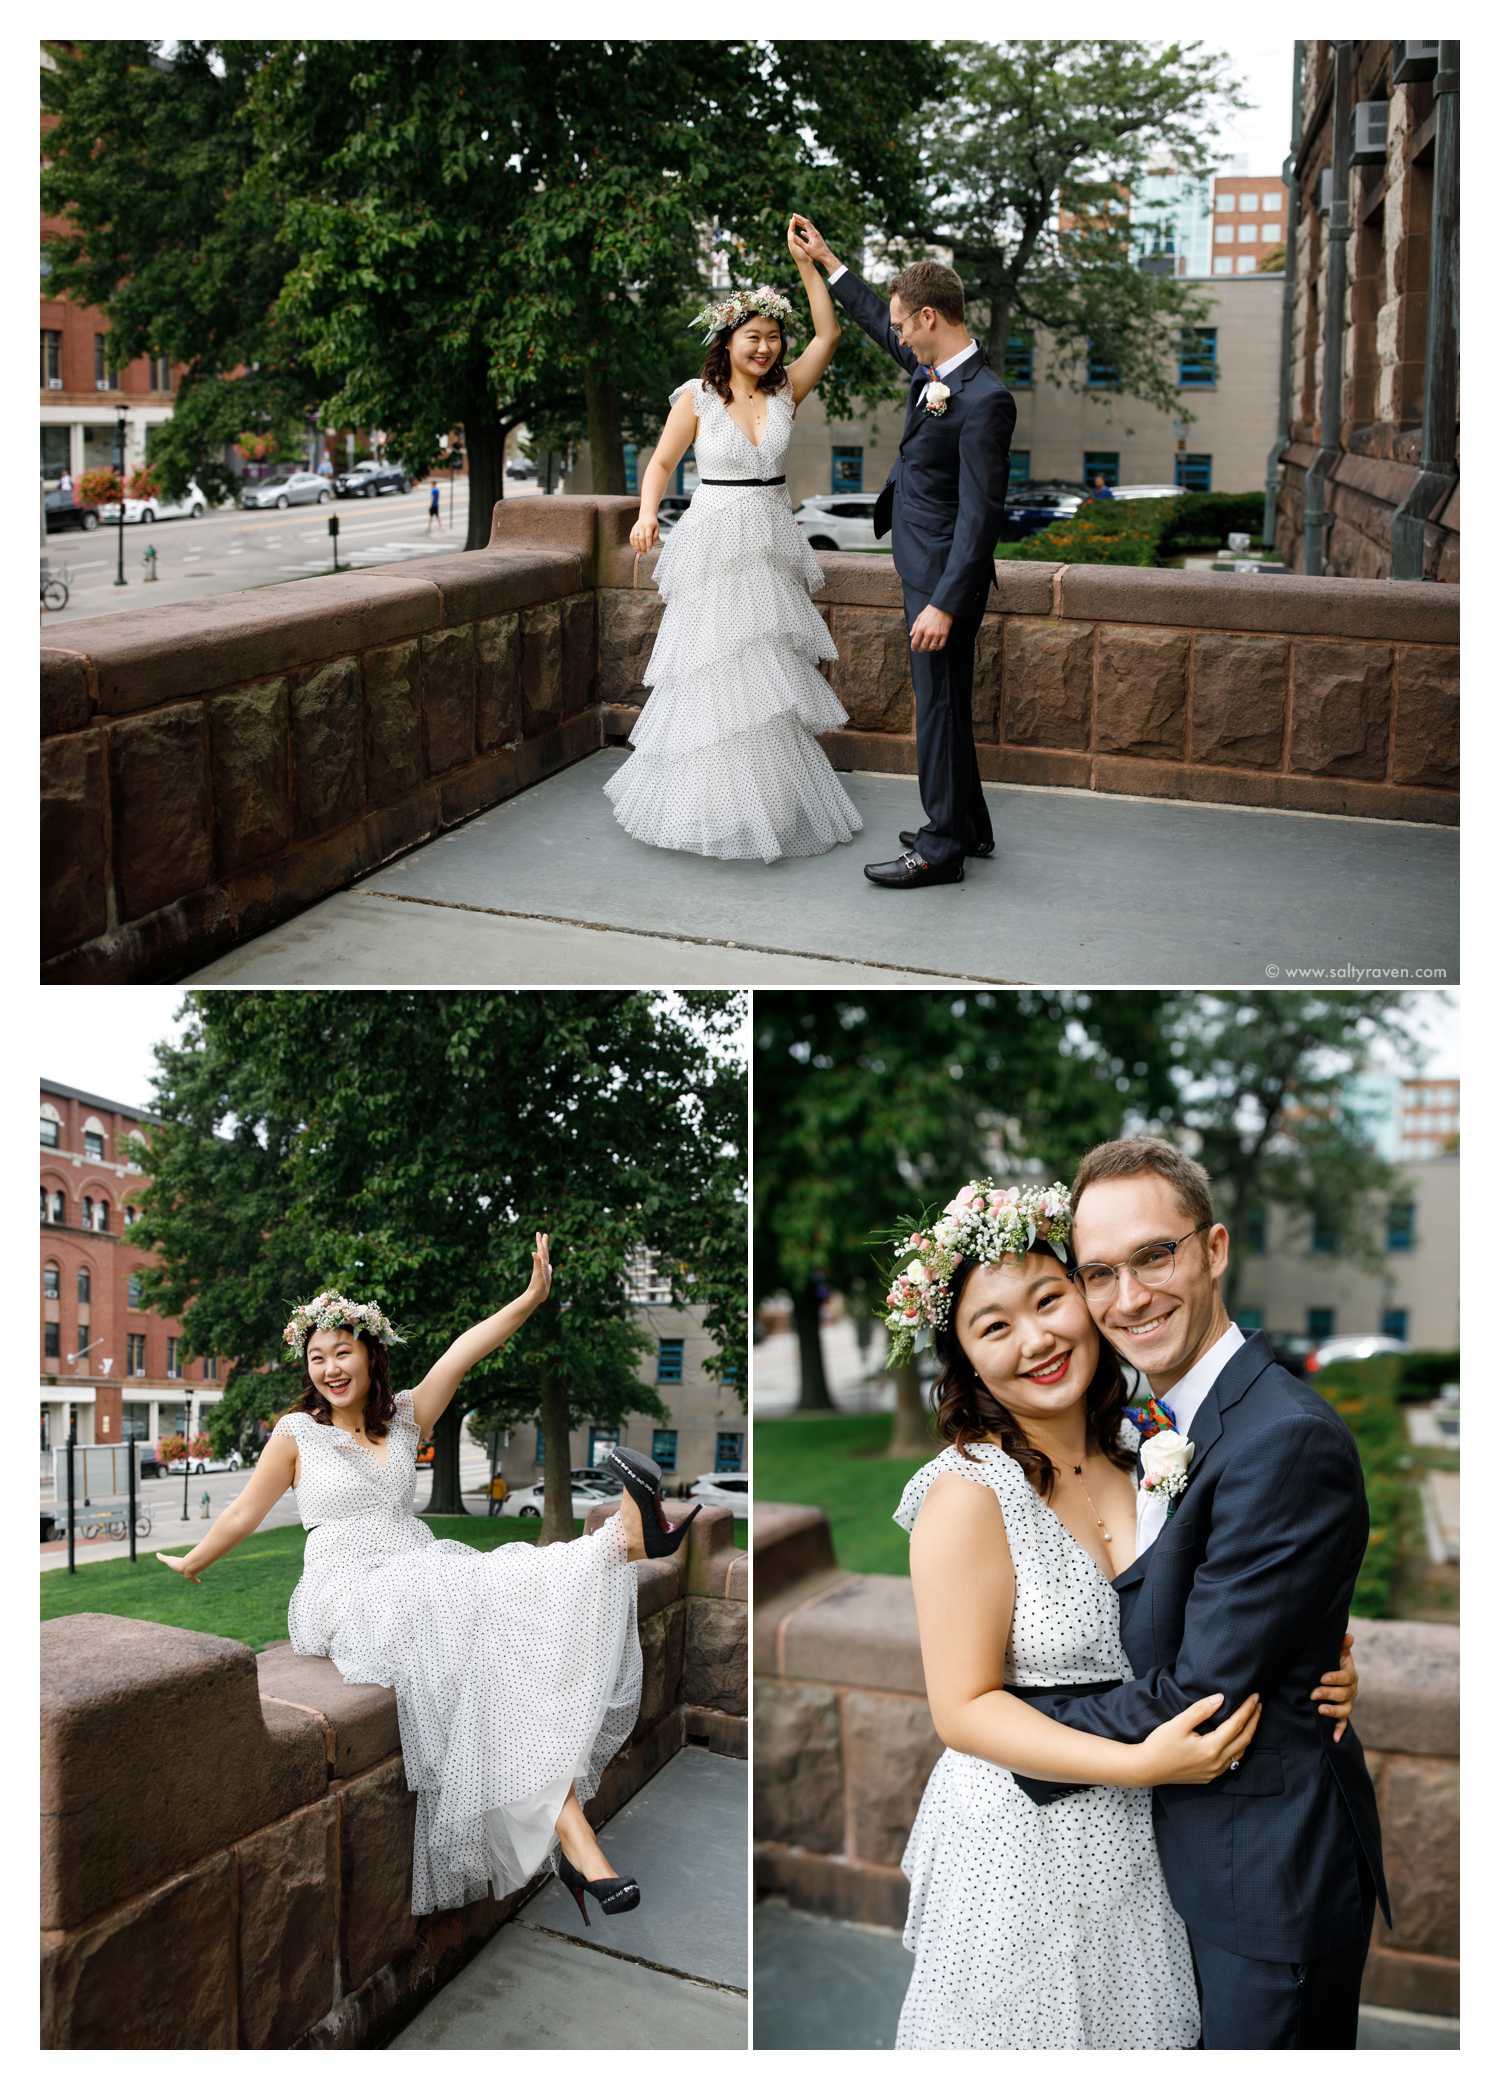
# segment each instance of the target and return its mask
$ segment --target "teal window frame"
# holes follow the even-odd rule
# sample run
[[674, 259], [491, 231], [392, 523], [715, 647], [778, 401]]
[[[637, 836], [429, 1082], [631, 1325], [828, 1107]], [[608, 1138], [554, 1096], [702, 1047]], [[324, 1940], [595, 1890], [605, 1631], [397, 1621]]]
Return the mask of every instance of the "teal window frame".
[[1101, 350], [1096, 349], [1095, 344], [1090, 340], [1086, 353], [1086, 379], [1088, 387], [1103, 389], [1117, 388], [1120, 382], [1118, 366]]
[[714, 1472], [742, 1472], [744, 1461], [744, 1432], [716, 1432]]
[[653, 1429], [651, 1456], [664, 1473], [677, 1471], [677, 1456], [678, 1434], [676, 1429]]
[[1174, 455], [1174, 483], [1185, 490], [1196, 492], [1208, 492], [1212, 490], [1212, 454], [1179, 452]]
[[1092, 490], [1095, 476], [1102, 474], [1108, 487], [1119, 485], [1119, 453], [1085, 452], [1083, 456], [1083, 481]]
[[681, 1338], [661, 1338], [658, 1344], [656, 1380], [657, 1384], [681, 1384], [684, 1376], [684, 1364], [685, 1340]]
[[1035, 382], [1035, 338], [1030, 333], [1019, 331], [1010, 336], [1006, 345], [1003, 362], [1003, 379], [1008, 388], [1032, 388]]
[[864, 493], [864, 451], [861, 445], [832, 445], [830, 456], [830, 490], [833, 494], [858, 495]]
[[1179, 389], [1216, 389], [1218, 375], [1217, 352], [1218, 330], [1216, 326], [1184, 329], [1179, 340]]

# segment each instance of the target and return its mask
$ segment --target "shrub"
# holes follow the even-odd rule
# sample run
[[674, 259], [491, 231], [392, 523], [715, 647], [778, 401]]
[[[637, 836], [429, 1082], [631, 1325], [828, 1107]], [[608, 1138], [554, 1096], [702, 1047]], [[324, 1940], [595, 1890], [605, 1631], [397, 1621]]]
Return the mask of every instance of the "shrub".
[[1444, 1385], [1458, 1383], [1460, 1378], [1460, 1353], [1456, 1350], [1414, 1351], [1398, 1357], [1399, 1374], [1396, 1392], [1397, 1401], [1407, 1402], [1428, 1400], [1437, 1397]]
[[119, 500], [121, 492], [120, 475], [111, 467], [96, 467], [82, 474], [75, 484], [74, 502], [81, 507], [96, 507]]
[[159, 499], [161, 492], [161, 475], [151, 467], [142, 466], [134, 469], [128, 481], [127, 490], [129, 497], [143, 501]]
[[1020, 541], [996, 546], [995, 558], [1073, 563], [1121, 564], [1147, 567], [1163, 564], [1170, 553], [1195, 548], [1221, 549], [1230, 531], [1245, 531], [1258, 543], [1265, 509], [1262, 494], [1189, 493], [1152, 500], [1088, 501], [1074, 515]]
[[1198, 548], [1221, 549], [1231, 532], [1247, 532], [1253, 545], [1260, 543], [1264, 517], [1264, 495], [1259, 493], [1205, 493], [1185, 493], [1171, 503], [1161, 549], [1165, 553]]

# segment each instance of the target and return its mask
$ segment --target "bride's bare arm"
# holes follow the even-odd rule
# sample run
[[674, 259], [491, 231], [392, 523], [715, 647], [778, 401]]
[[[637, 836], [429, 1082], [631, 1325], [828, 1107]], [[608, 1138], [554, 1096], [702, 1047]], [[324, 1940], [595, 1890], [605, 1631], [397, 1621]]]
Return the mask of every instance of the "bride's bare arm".
[[552, 1272], [549, 1255], [549, 1235], [536, 1234], [531, 1278], [525, 1291], [493, 1315], [467, 1330], [445, 1351], [413, 1391], [414, 1415], [422, 1437], [428, 1436], [447, 1407], [467, 1370], [508, 1341], [550, 1294]]
[[1248, 1746], [1260, 1714], [1252, 1699], [1209, 1737], [1194, 1730], [1222, 1704], [1222, 1694], [1195, 1705], [1136, 1745], [1069, 1730], [1004, 1688], [1005, 1658], [1016, 1600], [1014, 1569], [1000, 1504], [991, 1490], [952, 1473], [938, 1477], [927, 1493], [912, 1532], [910, 1560], [928, 1699], [937, 1733], [947, 1746], [1034, 1778], [1066, 1784], [1132, 1786], [1211, 1782]]
[[258, 1528], [273, 1505], [293, 1484], [297, 1448], [289, 1434], [273, 1435], [268, 1441], [245, 1487], [211, 1524], [201, 1540], [184, 1556], [157, 1553], [157, 1559], [193, 1581], [207, 1567], [230, 1551]]
[[656, 514], [669, 481], [695, 437], [697, 419], [691, 392], [683, 392], [672, 405], [661, 436], [641, 476], [639, 516], [630, 533], [630, 542], [637, 552], [647, 552], [660, 540]]
[[809, 305], [815, 334], [800, 356], [786, 368], [792, 387], [794, 403], [798, 404], [816, 388], [834, 355], [840, 334], [834, 303], [823, 277], [814, 263], [806, 243], [798, 235], [799, 219], [794, 215], [788, 225], [788, 245], [796, 263]]

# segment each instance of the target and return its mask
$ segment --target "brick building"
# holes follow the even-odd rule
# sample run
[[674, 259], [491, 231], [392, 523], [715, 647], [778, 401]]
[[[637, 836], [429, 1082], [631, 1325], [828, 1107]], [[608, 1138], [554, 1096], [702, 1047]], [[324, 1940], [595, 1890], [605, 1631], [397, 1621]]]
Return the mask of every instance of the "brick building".
[[113, 1444], [138, 1436], [154, 1443], [164, 1433], [201, 1426], [204, 1409], [220, 1398], [220, 1360], [187, 1357], [180, 1323], [147, 1311], [139, 1301], [139, 1273], [155, 1260], [122, 1238], [139, 1205], [145, 1179], [123, 1156], [127, 1137], [153, 1122], [150, 1114], [64, 1084], [43, 1080], [40, 1101], [40, 1439], [43, 1452], [65, 1441], [72, 1427], [79, 1443]]
[[1275, 528], [1281, 555], [1300, 572], [1377, 578], [1457, 580], [1459, 561], [1457, 417], [1458, 43], [1311, 40], [1295, 46], [1286, 311], [1284, 315]]
[[1288, 195], [1279, 173], [1269, 176], [1233, 171], [1214, 176], [1211, 229], [1212, 271], [1216, 276], [1253, 274], [1275, 264], [1285, 246], [1288, 216]]

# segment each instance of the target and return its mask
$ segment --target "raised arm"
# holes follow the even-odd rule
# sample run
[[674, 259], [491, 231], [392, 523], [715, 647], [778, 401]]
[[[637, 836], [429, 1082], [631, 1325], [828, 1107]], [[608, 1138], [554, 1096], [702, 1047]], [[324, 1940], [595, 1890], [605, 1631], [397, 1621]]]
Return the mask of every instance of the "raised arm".
[[1208, 1782], [1226, 1767], [1232, 1752], [1246, 1745], [1259, 1711], [1248, 1707], [1208, 1740], [1192, 1732], [1221, 1703], [1217, 1693], [1142, 1747], [1073, 1732], [1004, 1689], [1005, 1657], [1014, 1612], [1014, 1571], [1001, 1508], [991, 1490], [950, 1472], [933, 1481], [913, 1526], [910, 1562], [929, 1705], [938, 1734], [948, 1747], [1033, 1777], [1056, 1782], [1123, 1786]]
[[195, 1582], [204, 1570], [256, 1531], [275, 1502], [292, 1486], [296, 1460], [296, 1444], [288, 1428], [271, 1434], [246, 1485], [212, 1523], [202, 1539], [183, 1557], [157, 1552], [158, 1561]]
[[989, 585], [995, 547], [1001, 536], [1009, 463], [1010, 441], [1016, 418], [1016, 403], [1007, 390], [984, 400], [965, 422], [959, 442], [959, 509], [953, 542], [930, 604], [952, 616], [968, 596]]
[[915, 354], [900, 341], [890, 324], [888, 306], [861, 278], [839, 261], [811, 221], [795, 214], [791, 223], [809, 258], [826, 269], [829, 276], [828, 287], [834, 299], [846, 309], [877, 346], [889, 354], [909, 373], [914, 373], [920, 366]]
[[794, 215], [788, 226], [788, 245], [795, 261], [808, 301], [814, 328], [813, 337], [799, 357], [786, 368], [792, 387], [794, 403], [798, 405], [818, 385], [835, 352], [840, 333], [833, 301], [798, 228], [807, 223]]
[[631, 546], [639, 553], [649, 552], [659, 541], [658, 508], [670, 478], [696, 436], [696, 415], [692, 391], [684, 389], [673, 403], [657, 445], [640, 478], [640, 506], [638, 518], [630, 533]]
[[472, 1366], [505, 1344], [549, 1296], [552, 1276], [548, 1234], [536, 1234], [530, 1282], [524, 1292], [492, 1316], [468, 1329], [445, 1351], [413, 1391], [415, 1417], [421, 1436], [428, 1437], [453, 1397], [463, 1376]]

